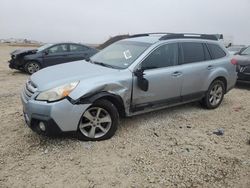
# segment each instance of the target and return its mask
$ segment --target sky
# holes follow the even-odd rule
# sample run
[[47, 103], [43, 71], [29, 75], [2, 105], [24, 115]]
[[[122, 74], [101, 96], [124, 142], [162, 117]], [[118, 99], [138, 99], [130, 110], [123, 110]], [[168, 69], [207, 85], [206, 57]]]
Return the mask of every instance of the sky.
[[59, 42], [68, 41], [97, 44], [103, 42], [112, 36], [119, 34], [130, 34], [150, 32], [207, 33], [222, 33], [224, 36], [232, 38], [234, 43], [239, 44], [250, 44], [250, 0], [0, 0], [0, 39], [7, 38], [24, 38], [46, 42]]

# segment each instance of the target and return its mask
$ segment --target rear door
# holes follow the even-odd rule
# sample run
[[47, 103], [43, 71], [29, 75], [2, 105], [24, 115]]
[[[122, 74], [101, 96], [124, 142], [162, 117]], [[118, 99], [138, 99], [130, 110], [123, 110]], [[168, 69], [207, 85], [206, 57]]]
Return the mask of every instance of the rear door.
[[90, 48], [87, 47], [82, 45], [74, 44], [69, 44], [69, 57], [70, 61], [74, 61], [86, 59], [88, 57], [89, 57], [90, 52]]
[[144, 91], [139, 88], [137, 84], [137, 77], [134, 76], [133, 81], [133, 90], [132, 103], [133, 111], [137, 111], [142, 110], [147, 107], [160, 106], [158, 105], [164, 106], [170, 104], [175, 103], [180, 101], [180, 97], [182, 81], [182, 74], [179, 70], [178, 65], [178, 43], [172, 43], [170, 44], [165, 44], [157, 48], [141, 63], [140, 68], [144, 69], [144, 78], [148, 80], [149, 84], [148, 91]]
[[181, 56], [180, 65], [180, 69], [183, 74], [183, 80], [181, 92], [182, 100], [189, 100], [202, 97], [205, 91], [204, 90], [204, 85], [210, 73], [214, 67], [213, 67], [210, 54], [209, 53], [208, 49], [205, 43], [197, 42], [181, 42], [180, 45]]
[[69, 62], [70, 60], [68, 46], [68, 44], [59, 44], [51, 47], [47, 50], [47, 55], [46, 53], [43, 57], [43, 60], [46, 66], [50, 66], [62, 63]]

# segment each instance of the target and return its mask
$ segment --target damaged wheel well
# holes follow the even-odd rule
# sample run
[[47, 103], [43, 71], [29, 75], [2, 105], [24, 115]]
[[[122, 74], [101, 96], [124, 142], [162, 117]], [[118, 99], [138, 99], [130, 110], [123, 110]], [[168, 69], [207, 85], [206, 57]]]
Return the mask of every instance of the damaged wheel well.
[[83, 104], [84, 103], [92, 103], [92, 104], [98, 100], [103, 99], [107, 100], [113, 104], [114, 104], [118, 111], [120, 116], [123, 117], [125, 117], [126, 116], [124, 104], [122, 98], [120, 96], [106, 92], [102, 92], [86, 97], [82, 97], [79, 102], [79, 103]]
[[100, 99], [104, 99], [109, 101], [113, 104], [114, 104], [118, 111], [120, 116], [123, 117], [125, 117], [125, 110], [122, 99], [118, 99], [120, 98], [118, 96], [112, 97], [114, 96], [104, 96], [100, 98], [98, 98], [98, 100]]

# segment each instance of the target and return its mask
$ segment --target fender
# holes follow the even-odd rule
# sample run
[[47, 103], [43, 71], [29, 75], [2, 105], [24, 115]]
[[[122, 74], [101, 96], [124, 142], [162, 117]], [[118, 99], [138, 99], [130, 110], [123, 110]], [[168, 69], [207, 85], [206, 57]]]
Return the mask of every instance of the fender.
[[100, 92], [88, 94], [89, 95], [85, 95], [76, 100], [74, 100], [69, 97], [66, 98], [73, 104], [77, 105], [88, 104], [92, 104], [97, 100], [101, 98], [106, 98], [116, 106], [118, 110], [120, 115], [125, 116], [126, 116], [124, 103], [121, 97], [121, 96], [107, 92], [108, 91], [100, 91]]
[[24, 57], [24, 61], [25, 63], [29, 61], [34, 61], [39, 63], [42, 68], [43, 66], [42, 59], [39, 55], [38, 57], [38, 54], [34, 54], [30, 55], [27, 55]]
[[123, 101], [121, 97], [117, 95], [104, 91], [100, 91], [100, 92], [90, 94], [80, 97], [75, 104], [91, 104], [95, 102], [97, 100], [104, 97], [112, 97], [123, 104]]
[[[227, 71], [223, 68], [217, 67], [215, 71], [211, 72], [209, 76], [208, 77], [208, 78], [205, 83], [204, 86], [203, 90], [206, 91], [207, 91], [207, 90], [212, 82], [216, 79], [216, 78], [221, 77], [225, 79], [227, 83], [226, 82], [226, 86], [229, 81], [229, 79], [228, 81], [229, 75]], [[226, 89], [227, 91], [227, 88]]]

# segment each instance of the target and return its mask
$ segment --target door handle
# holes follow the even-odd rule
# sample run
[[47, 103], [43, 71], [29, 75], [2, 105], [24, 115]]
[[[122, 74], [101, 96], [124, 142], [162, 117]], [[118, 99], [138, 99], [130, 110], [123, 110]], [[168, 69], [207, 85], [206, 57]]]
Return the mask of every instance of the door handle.
[[209, 70], [211, 70], [215, 67], [211, 65], [210, 65], [206, 68]]
[[177, 71], [173, 73], [172, 72], [172, 76], [177, 77], [182, 75], [182, 73], [178, 71]]

